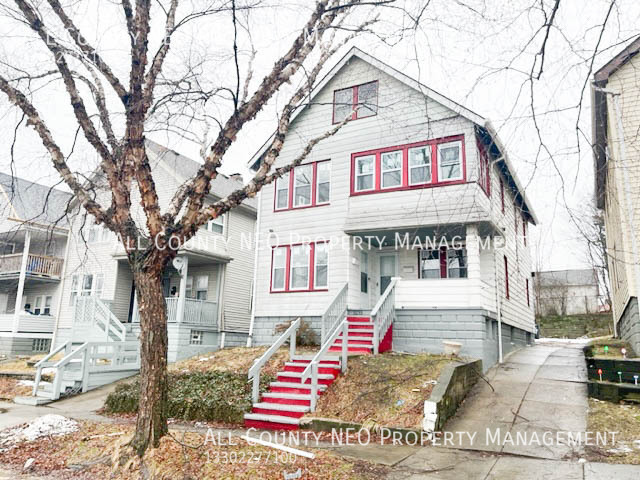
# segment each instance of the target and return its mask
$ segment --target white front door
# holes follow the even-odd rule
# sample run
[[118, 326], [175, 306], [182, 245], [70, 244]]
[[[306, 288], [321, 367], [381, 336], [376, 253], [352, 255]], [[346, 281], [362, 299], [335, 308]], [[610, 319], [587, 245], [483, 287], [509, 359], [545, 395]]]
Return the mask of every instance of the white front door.
[[391, 254], [381, 254], [379, 258], [380, 258], [380, 279], [379, 284], [380, 286], [379, 295], [382, 295], [390, 283], [392, 278], [397, 275], [397, 261], [396, 254], [395, 253]]

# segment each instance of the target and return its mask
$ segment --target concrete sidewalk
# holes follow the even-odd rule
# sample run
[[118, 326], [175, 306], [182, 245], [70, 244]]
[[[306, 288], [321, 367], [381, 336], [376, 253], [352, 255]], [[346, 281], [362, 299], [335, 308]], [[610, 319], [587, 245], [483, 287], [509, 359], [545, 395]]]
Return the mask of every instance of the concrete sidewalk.
[[[447, 423], [446, 431], [456, 434], [451, 442], [447, 442], [447, 447], [520, 455], [550, 459], [578, 459], [583, 453], [583, 447], [571, 445], [565, 441], [567, 433], [584, 433], [586, 429], [588, 408], [586, 380], [587, 373], [581, 344], [538, 344], [513, 353], [503, 364], [493, 368], [487, 373], [487, 382], [480, 380], [471, 392], [454, 418]], [[543, 438], [553, 438], [553, 446], [539, 445]]]

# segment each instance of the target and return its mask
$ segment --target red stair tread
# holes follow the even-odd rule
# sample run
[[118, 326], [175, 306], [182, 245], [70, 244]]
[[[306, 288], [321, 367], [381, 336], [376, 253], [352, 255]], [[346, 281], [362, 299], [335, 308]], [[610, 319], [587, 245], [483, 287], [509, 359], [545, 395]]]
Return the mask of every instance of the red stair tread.
[[272, 422], [253, 420], [245, 420], [244, 425], [249, 428], [264, 429], [287, 430], [298, 430], [300, 425], [285, 424]]

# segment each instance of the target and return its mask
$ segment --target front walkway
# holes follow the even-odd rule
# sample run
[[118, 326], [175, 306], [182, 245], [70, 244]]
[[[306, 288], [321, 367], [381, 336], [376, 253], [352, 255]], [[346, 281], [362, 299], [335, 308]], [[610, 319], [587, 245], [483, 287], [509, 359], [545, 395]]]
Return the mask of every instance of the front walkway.
[[[487, 382], [480, 380], [469, 395], [455, 417], [447, 423], [446, 430], [455, 433], [453, 445], [444, 445], [459, 448], [522, 455], [550, 459], [564, 459], [577, 458], [584, 452], [581, 447], [564, 444], [565, 432], [580, 433], [586, 431], [588, 406], [586, 379], [587, 375], [581, 344], [549, 344], [539, 343], [532, 347], [524, 348], [509, 356], [504, 363], [491, 369], [487, 374]], [[536, 437], [542, 442], [545, 432], [554, 439], [560, 438], [559, 444], [552, 447], [537, 444]], [[515, 442], [519, 435], [528, 440]], [[465, 432], [460, 438], [456, 432]], [[475, 437], [471, 440], [467, 432]], [[509, 441], [510, 436], [514, 442]]]

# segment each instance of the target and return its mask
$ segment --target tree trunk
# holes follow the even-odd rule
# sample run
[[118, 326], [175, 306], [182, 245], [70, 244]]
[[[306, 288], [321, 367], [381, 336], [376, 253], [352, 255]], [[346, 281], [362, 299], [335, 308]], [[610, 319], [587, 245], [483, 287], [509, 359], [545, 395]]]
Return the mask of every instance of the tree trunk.
[[140, 322], [140, 338], [141, 360], [139, 406], [135, 432], [131, 445], [139, 456], [143, 456], [149, 445], [157, 447], [161, 438], [168, 432], [167, 419], [168, 386], [167, 375], [167, 348], [168, 344], [167, 333], [166, 308], [163, 292], [161, 274], [140, 271], [134, 273]]

